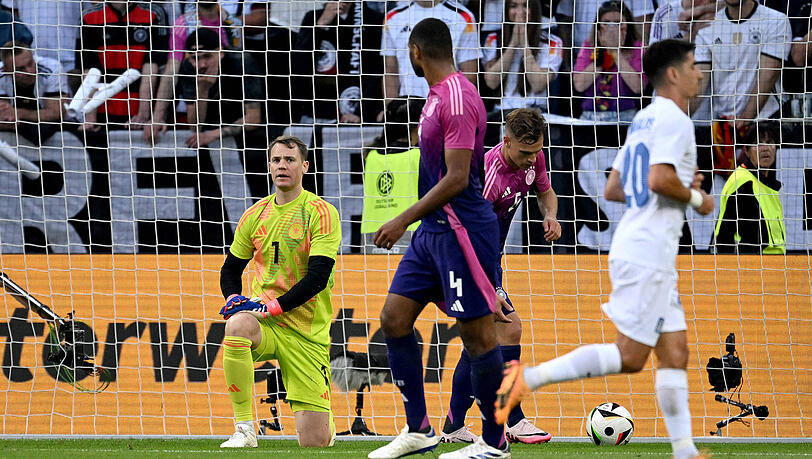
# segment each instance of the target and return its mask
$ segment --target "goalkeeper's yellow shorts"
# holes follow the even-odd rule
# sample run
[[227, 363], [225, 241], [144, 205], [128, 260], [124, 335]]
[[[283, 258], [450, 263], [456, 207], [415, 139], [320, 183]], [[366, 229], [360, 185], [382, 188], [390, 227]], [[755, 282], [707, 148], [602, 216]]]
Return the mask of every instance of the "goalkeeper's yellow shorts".
[[315, 411], [331, 413], [331, 378], [328, 347], [311, 342], [294, 331], [271, 320], [259, 320], [262, 336], [262, 340], [259, 346], [251, 351], [254, 362], [277, 360], [292, 411]]

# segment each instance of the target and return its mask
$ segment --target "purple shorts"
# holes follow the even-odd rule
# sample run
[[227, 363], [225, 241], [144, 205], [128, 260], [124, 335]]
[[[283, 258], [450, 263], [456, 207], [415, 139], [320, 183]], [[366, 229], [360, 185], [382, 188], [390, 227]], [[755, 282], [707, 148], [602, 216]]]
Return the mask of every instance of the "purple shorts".
[[[454, 231], [440, 232], [428, 232], [418, 228], [395, 273], [389, 292], [409, 298], [421, 304], [436, 303], [448, 316], [460, 319], [473, 319], [493, 313], [495, 285], [500, 259], [499, 234], [498, 227], [494, 224], [492, 228], [484, 227], [461, 237], [468, 238], [465, 244], [470, 252], [466, 257], [457, 235]], [[472, 270], [468, 262], [473, 254], [480, 265]]]

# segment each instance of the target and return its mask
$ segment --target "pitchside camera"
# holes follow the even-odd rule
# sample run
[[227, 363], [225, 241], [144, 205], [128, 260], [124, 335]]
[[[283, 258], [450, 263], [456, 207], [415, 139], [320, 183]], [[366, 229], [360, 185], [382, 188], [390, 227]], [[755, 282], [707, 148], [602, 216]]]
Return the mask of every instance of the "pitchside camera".
[[735, 344], [735, 335], [730, 332], [725, 341], [727, 354], [719, 358], [713, 357], [709, 359], [707, 366], [708, 378], [714, 392], [724, 392], [733, 390], [741, 385], [742, 381], [742, 365], [740, 359], [735, 355], [736, 351]]
[[[708, 373], [708, 380], [715, 392], [721, 392], [734, 391], [740, 388], [742, 381], [743, 368], [740, 360], [736, 354], [735, 339], [734, 333], [730, 333], [726, 338], [725, 343], [726, 354], [720, 358], [713, 357], [709, 359], [706, 369]], [[721, 429], [732, 422], [745, 422], [743, 418], [752, 414], [760, 420], [764, 420], [769, 414], [768, 407], [763, 405], [744, 404], [740, 401], [732, 400], [720, 394], [716, 394], [715, 401], [740, 408], [741, 413], [716, 423], [717, 431], [710, 431], [710, 435], [721, 435]]]

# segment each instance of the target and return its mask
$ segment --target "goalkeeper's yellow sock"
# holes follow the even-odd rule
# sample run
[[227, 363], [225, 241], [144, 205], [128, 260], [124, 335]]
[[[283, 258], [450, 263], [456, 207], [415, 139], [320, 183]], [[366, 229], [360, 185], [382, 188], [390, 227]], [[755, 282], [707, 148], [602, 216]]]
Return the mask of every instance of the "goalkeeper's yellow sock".
[[251, 354], [251, 340], [242, 337], [232, 336], [225, 336], [223, 342], [223, 366], [227, 388], [232, 404], [236, 422], [252, 421], [252, 394], [254, 371], [253, 360]]

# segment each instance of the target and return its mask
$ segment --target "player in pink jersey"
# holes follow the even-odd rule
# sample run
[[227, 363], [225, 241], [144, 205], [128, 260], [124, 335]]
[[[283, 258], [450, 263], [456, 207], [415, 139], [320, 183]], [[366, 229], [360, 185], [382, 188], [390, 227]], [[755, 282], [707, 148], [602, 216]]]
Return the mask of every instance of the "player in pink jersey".
[[[500, 230], [500, 247], [503, 251], [509, 228], [517, 209], [530, 190], [535, 188], [539, 207], [544, 217], [543, 226], [547, 242], [557, 240], [561, 235], [561, 227], [556, 218], [558, 206], [557, 197], [551, 186], [542, 149], [547, 123], [538, 110], [522, 108], [512, 111], [506, 118], [504, 141], [485, 154], [485, 181], [483, 195], [492, 205], [498, 219]], [[473, 442], [477, 438], [465, 427], [465, 414], [474, 402], [470, 374], [470, 356], [464, 350], [455, 369], [449, 410], [443, 428], [441, 442]], [[507, 294], [502, 287], [502, 271], [499, 267], [496, 286], [503, 312], [512, 322], [498, 324], [496, 329], [504, 361], [520, 360], [521, 322]], [[542, 443], [550, 440], [551, 434], [535, 427], [525, 416], [518, 404], [511, 412], [507, 422], [506, 436], [511, 442]]]
[[421, 155], [418, 188], [419, 200], [379, 229], [373, 240], [378, 247], [391, 248], [411, 223], [422, 220], [394, 275], [381, 315], [381, 328], [386, 338], [387, 350], [393, 381], [400, 391], [404, 403], [407, 425], [393, 441], [369, 454], [368, 459], [392, 459], [433, 450], [440, 441], [428, 419], [424, 394], [422, 357], [414, 330], [415, 320], [429, 302], [435, 303], [449, 316], [455, 318], [471, 363], [470, 379], [482, 413], [482, 435], [473, 445], [440, 455], [440, 459], [510, 458], [510, 447], [504, 436], [504, 427], [495, 423], [489, 400], [495, 400], [495, 392], [501, 382], [502, 357], [496, 336], [494, 317], [506, 320], [498, 304], [494, 286], [500, 258], [498, 224], [491, 203], [482, 196], [483, 185], [480, 176], [484, 161], [485, 107], [476, 89], [455, 66], [450, 33], [447, 25], [439, 19], [428, 18], [419, 22], [412, 30], [409, 41], [410, 56], [416, 74], [425, 78], [431, 88], [421, 115], [418, 132]]

